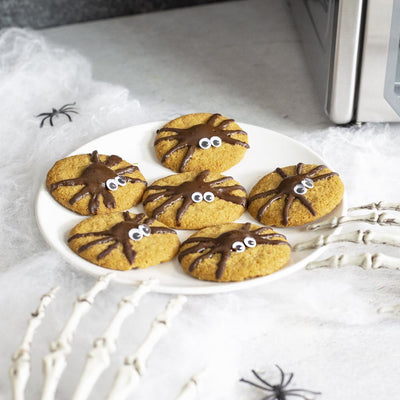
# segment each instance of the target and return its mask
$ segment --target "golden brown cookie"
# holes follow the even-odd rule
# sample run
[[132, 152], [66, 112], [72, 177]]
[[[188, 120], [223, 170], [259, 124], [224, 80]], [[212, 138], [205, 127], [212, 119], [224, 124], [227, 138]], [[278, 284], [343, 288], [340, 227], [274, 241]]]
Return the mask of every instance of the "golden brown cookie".
[[314, 165], [299, 163], [295, 166], [290, 166], [283, 168], [276, 168], [274, 172], [266, 175], [254, 186], [249, 195], [249, 204], [248, 208], [251, 215], [263, 224], [280, 227], [285, 226], [299, 226], [315, 220], [329, 213], [341, 202], [344, 191], [344, 186], [338, 174], [321, 165]]
[[202, 113], [185, 115], [167, 123], [163, 128], [159, 129], [154, 143], [157, 156], [164, 165], [176, 172], [197, 171], [208, 169], [217, 172], [222, 172], [230, 168], [241, 160], [249, 147], [247, 135], [234, 121], [218, 114]]
[[157, 181], [147, 188], [143, 196], [144, 209], [148, 215], [159, 220], [167, 226], [182, 229], [200, 229], [207, 226], [234, 221], [245, 211], [247, 200], [245, 189], [231, 177], [206, 170], [201, 172], [189, 172], [168, 176]]
[[270, 274], [282, 268], [289, 261], [291, 248], [284, 236], [275, 232], [270, 228], [246, 223], [242, 224], [230, 223], [206, 228], [199, 231], [182, 243], [179, 253], [179, 259], [185, 272], [201, 280], [216, 281], [238, 281]]
[[76, 155], [57, 161], [47, 174], [46, 186], [54, 198], [62, 205], [82, 215], [99, 214], [125, 210], [130, 208], [140, 202], [147, 184], [138, 167], [132, 165], [115, 155], [108, 156], [99, 154], [96, 150], [89, 154]]
[[180, 243], [176, 232], [157, 221], [148, 218], [143, 214], [133, 214], [127, 211], [93, 216], [82, 221], [71, 230], [68, 241], [70, 248], [81, 257], [97, 265], [114, 270], [128, 270], [152, 266], [172, 259], [178, 251]]

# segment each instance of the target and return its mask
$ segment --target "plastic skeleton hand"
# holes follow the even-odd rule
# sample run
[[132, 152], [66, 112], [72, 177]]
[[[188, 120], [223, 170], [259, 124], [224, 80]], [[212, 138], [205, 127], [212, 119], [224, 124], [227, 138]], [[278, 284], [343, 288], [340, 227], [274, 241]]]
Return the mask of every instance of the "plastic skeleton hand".
[[[148, 280], [141, 283], [133, 293], [121, 299], [118, 304], [118, 308], [105, 332], [95, 341], [93, 349], [89, 352], [86, 364], [75, 392], [73, 399], [86, 399], [90, 394], [101, 372], [109, 366], [111, 354], [116, 350], [117, 341], [122, 324], [128, 316], [133, 313], [144, 295], [152, 290], [157, 281]], [[67, 364], [67, 356], [71, 352], [73, 339], [82, 318], [91, 308], [97, 294], [106, 289], [114, 274], [108, 274], [100, 277], [94, 286], [86, 293], [77, 298], [73, 310], [62, 331], [50, 347], [50, 353], [44, 357], [44, 379], [41, 400], [50, 400], [55, 399], [58, 383]], [[164, 311], [156, 317], [148, 334], [134, 355], [127, 357], [123, 366], [119, 369], [113, 386], [107, 398], [111, 399], [116, 398], [123, 400], [132, 392], [138, 383], [140, 377], [145, 371], [146, 362], [156, 344], [168, 330], [172, 320], [180, 311], [186, 300], [185, 296], [177, 296], [169, 301]], [[56, 288], [44, 295], [37, 310], [33, 313], [23, 340], [12, 359], [12, 365], [10, 369], [10, 378], [13, 391], [13, 400], [24, 400], [25, 389], [29, 378], [31, 366], [30, 358], [32, 340], [45, 315], [46, 308], [55, 297]]]

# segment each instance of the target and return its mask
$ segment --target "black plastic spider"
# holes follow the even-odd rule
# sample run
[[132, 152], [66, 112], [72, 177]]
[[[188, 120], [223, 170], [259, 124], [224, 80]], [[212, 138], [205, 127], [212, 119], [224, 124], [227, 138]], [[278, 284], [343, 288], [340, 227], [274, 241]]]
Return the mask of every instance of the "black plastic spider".
[[[232, 253], [237, 252], [239, 253], [245, 251], [247, 247], [253, 247], [264, 244], [271, 245], [289, 245], [287, 241], [280, 239], [285, 239], [284, 235], [277, 233], [263, 233], [270, 228], [263, 227], [252, 231], [250, 223], [244, 223], [239, 229], [226, 232], [215, 238], [209, 237], [196, 237], [189, 238], [182, 243], [182, 247], [187, 244], [194, 243], [194, 245], [180, 252], [179, 257], [180, 262], [187, 254], [201, 253], [192, 263], [189, 268], [190, 272], [194, 271], [200, 262], [217, 254], [221, 255], [217, 265], [216, 278], [221, 279], [225, 270], [226, 264]], [[272, 238], [277, 238], [276, 240]]]
[[125, 256], [131, 265], [134, 263], [136, 253], [132, 247], [132, 241], [138, 241], [153, 234], [171, 233], [175, 233], [172, 229], [164, 227], [158, 227], [150, 226], [154, 221], [154, 219], [147, 218], [144, 213], [136, 214], [133, 218], [127, 210], [123, 214], [124, 221], [118, 223], [109, 229], [104, 231], [80, 233], [71, 236], [68, 240], [69, 242], [78, 238], [94, 236], [101, 236], [101, 238], [89, 242], [81, 246], [78, 250], [79, 253], [89, 249], [93, 246], [111, 242], [109, 246], [97, 255], [97, 260], [100, 260], [112, 252], [116, 248], [121, 245]]
[[168, 150], [163, 156], [161, 160], [163, 162], [174, 153], [180, 149], [187, 148], [186, 154], [183, 158], [178, 172], [184, 172], [185, 167], [192, 157], [197, 148], [205, 150], [209, 149], [211, 147], [219, 147], [224, 142], [233, 145], [240, 145], [246, 148], [250, 148], [247, 143], [231, 137], [234, 134], [240, 134], [247, 135], [247, 133], [241, 130], [228, 130], [224, 129], [235, 120], [231, 119], [224, 120], [218, 125], [214, 126], [216, 119], [222, 115], [213, 113], [206, 123], [195, 125], [185, 129], [169, 127], [159, 129], [156, 133], [165, 132], [173, 132], [175, 135], [172, 135], [161, 137], [155, 140], [154, 145], [156, 145], [161, 142], [174, 140], [178, 142]]
[[315, 216], [316, 213], [311, 203], [306, 198], [304, 195], [308, 189], [312, 189], [314, 186], [314, 182], [334, 176], [339, 174], [332, 172], [318, 176], [314, 176], [327, 167], [323, 165], [319, 165], [306, 173], [303, 173], [303, 163], [297, 163], [294, 175], [288, 175], [280, 168], [276, 168], [274, 172], [280, 175], [282, 180], [278, 186], [274, 189], [256, 194], [250, 197], [249, 201], [249, 205], [255, 200], [272, 196], [258, 209], [257, 218], [260, 222], [266, 210], [270, 207], [273, 202], [286, 196], [285, 203], [283, 210], [283, 223], [286, 227], [289, 221], [289, 212], [294, 200], [297, 199], [308, 209], [311, 214]]
[[[191, 181], [184, 182], [176, 186], [166, 185], [152, 185], [146, 190], [156, 190], [160, 192], [150, 194], [143, 202], [144, 205], [162, 198], [167, 198], [163, 203], [152, 211], [152, 217], [156, 218], [167, 210], [167, 208], [179, 200], [183, 199], [183, 203], [177, 211], [176, 216], [176, 225], [181, 226], [181, 219], [184, 214], [191, 205], [204, 199], [207, 202], [213, 201], [214, 196], [226, 201], [246, 207], [247, 200], [246, 196], [238, 196], [230, 193], [235, 190], [242, 190], [245, 194], [245, 188], [239, 185], [223, 186], [217, 186], [224, 182], [232, 179], [232, 177], [223, 177], [213, 181], [204, 181], [210, 173], [209, 169], [201, 172]], [[209, 199], [207, 195], [211, 197]]]
[[[254, 370], [251, 371], [257, 379], [266, 386], [241, 378], [240, 381], [247, 383], [253, 386], [263, 390], [271, 393], [261, 400], [285, 400], [289, 397], [299, 397], [305, 400], [311, 400], [316, 395], [320, 395], [322, 392], [316, 392], [304, 389], [287, 389], [294, 375], [293, 373], [288, 374], [288, 378], [286, 380], [286, 375], [278, 365], [276, 365], [280, 372], [281, 376], [281, 380], [279, 384], [273, 385], [265, 380]], [[306, 395], [307, 393], [313, 395], [311, 398]]]
[[68, 114], [71, 113], [79, 114], [73, 106], [77, 103], [73, 103], [64, 105], [59, 109], [57, 111], [54, 107], [50, 113], [42, 113], [36, 116], [37, 117], [44, 117], [41, 122], [40, 127], [41, 128], [43, 127], [44, 123], [48, 118], [50, 122], [50, 126], [54, 126], [53, 123], [53, 117], [57, 117], [61, 114], [65, 115], [69, 120], [71, 123], [72, 121], [72, 117]]

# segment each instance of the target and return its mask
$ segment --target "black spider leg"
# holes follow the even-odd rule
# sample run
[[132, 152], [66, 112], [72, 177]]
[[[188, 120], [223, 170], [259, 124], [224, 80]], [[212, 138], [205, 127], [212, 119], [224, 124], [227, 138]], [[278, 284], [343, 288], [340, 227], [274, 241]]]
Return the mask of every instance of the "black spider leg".
[[65, 109], [71, 108], [72, 106], [72, 109], [74, 105], [75, 107], [76, 102], [68, 104], [66, 104], [59, 109], [59, 111], [65, 111]]
[[245, 379], [243, 378], [239, 380], [242, 382], [244, 382], [249, 384], [253, 386], [266, 391], [270, 391], [270, 392], [274, 391], [274, 387], [269, 383], [263, 379], [261, 377], [255, 370], [251, 370], [251, 371], [256, 378], [267, 386], [268, 387], [265, 387], [251, 381]]
[[280, 385], [282, 388], [286, 388], [290, 383], [293, 378], [294, 374], [292, 373], [289, 374], [289, 377], [287, 381], [285, 382], [284, 383], [285, 378], [285, 374], [281, 368], [277, 365], [276, 366], [280, 372], [281, 376], [281, 380]]
[[49, 118], [50, 118], [51, 114], [52, 113], [42, 113], [36, 116], [37, 117], [45, 116], [45, 118], [43, 118], [41, 122], [40, 127], [41, 129], [43, 126], [45, 121]]

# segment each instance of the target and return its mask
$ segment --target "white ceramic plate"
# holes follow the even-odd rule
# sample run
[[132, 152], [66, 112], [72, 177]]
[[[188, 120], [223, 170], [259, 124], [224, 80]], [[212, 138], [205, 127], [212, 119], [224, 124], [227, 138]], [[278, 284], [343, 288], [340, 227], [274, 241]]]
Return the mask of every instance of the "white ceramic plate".
[[[317, 154], [300, 143], [286, 136], [261, 127], [239, 123], [248, 134], [250, 147], [242, 161], [224, 174], [232, 176], [249, 191], [262, 176], [278, 167], [293, 165], [299, 162], [307, 163], [326, 164]], [[317, 257], [321, 249], [314, 251], [305, 251], [292, 254], [289, 264], [279, 271], [267, 276], [236, 283], [221, 283], [200, 281], [184, 273], [176, 259], [147, 269], [127, 271], [117, 271], [115, 280], [122, 283], [135, 284], [150, 277], [158, 278], [159, 283], [155, 290], [164, 293], [205, 294], [231, 291], [248, 288], [267, 283], [284, 277], [302, 268], [309, 262]], [[70, 155], [88, 153], [97, 150], [101, 154], [116, 154], [131, 163], [137, 163], [149, 184], [162, 177], [174, 173], [161, 165], [154, 152], [153, 145], [156, 130], [163, 126], [166, 122], [155, 122], [131, 127], [105, 135], [79, 148]], [[71, 251], [66, 243], [70, 229], [84, 218], [58, 204], [47, 191], [44, 182], [38, 193], [36, 205], [36, 216], [39, 227], [46, 241], [74, 266], [93, 275], [100, 275], [110, 271], [88, 262]], [[306, 231], [302, 228], [286, 228], [277, 230], [286, 235], [291, 244], [310, 239], [320, 234]], [[342, 215], [345, 208], [344, 201], [326, 218]], [[242, 222], [247, 221], [258, 223], [247, 211], [238, 221]], [[185, 240], [194, 231], [177, 231], [181, 241]], [[144, 212], [140, 205], [133, 208], [133, 212]]]

